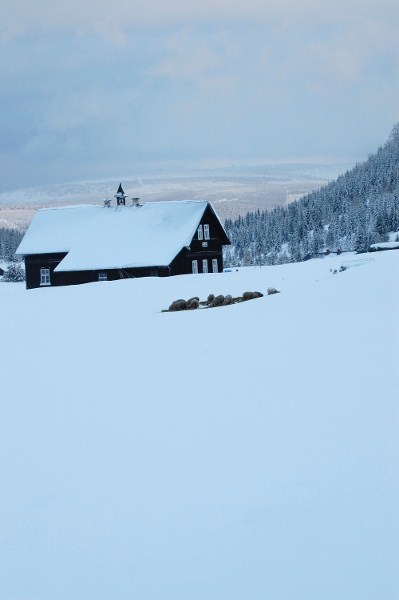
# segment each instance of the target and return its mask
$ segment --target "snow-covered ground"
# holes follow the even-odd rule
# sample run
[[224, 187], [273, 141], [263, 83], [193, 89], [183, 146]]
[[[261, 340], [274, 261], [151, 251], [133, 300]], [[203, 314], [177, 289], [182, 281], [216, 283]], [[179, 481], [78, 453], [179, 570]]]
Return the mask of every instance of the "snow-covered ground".
[[[291, 265], [242, 269], [225, 274], [154, 278], [25, 291], [23, 284], [0, 284], [1, 415], [0, 596], [1, 600], [395, 600], [399, 595], [398, 553], [399, 549], [398, 400], [399, 251], [369, 254], [359, 265], [360, 256], [341, 255]], [[161, 313], [173, 299], [198, 295], [203, 299], [211, 292], [237, 295], [247, 290], [265, 291], [271, 285], [282, 293], [231, 306], [178, 313]], [[333, 274], [344, 262], [347, 270]]]

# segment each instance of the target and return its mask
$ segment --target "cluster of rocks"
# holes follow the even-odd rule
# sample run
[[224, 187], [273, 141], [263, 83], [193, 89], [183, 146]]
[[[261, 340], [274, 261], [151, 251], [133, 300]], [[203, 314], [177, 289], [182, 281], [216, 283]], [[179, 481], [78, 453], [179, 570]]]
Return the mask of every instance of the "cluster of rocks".
[[[169, 307], [166, 312], [172, 311], [172, 312], [176, 311], [189, 310], [201, 308], [212, 308], [220, 306], [224, 306], [263, 297], [263, 293], [256, 291], [245, 291], [242, 296], [234, 297], [230, 294], [224, 295], [221, 294], [216, 296], [213, 294], [209, 294], [206, 301], [200, 301], [198, 297], [193, 297], [188, 300], [180, 299], [174, 300]], [[268, 288], [267, 293], [268, 295], [272, 294], [279, 293], [275, 288]]]

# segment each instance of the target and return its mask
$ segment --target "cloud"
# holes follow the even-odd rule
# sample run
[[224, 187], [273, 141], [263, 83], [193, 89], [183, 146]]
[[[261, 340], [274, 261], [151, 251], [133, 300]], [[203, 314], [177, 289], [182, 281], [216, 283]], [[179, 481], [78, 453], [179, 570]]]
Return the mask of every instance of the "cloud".
[[6, 165], [10, 165], [10, 180], [50, 170], [63, 180], [77, 173], [101, 174], [113, 164], [133, 173], [135, 163], [187, 159], [280, 159], [328, 153], [363, 156], [380, 144], [399, 115], [399, 44], [396, 3], [350, 0], [333, 4], [325, 0], [297, 2], [216, 0], [190, 3], [173, 0], [168, 5], [149, 2], [89, 1], [78, 6], [75, 0], [67, 4], [43, 0], [39, 7], [22, 0], [7, 1], [0, 4], [0, 15], [6, 46], [0, 56], [0, 152]]
[[3, 40], [40, 31], [47, 32], [69, 29], [80, 33], [95, 32], [117, 38], [124, 33], [144, 27], [213, 23], [250, 22], [262, 22], [269, 25], [284, 24], [344, 23], [367, 17], [379, 18], [389, 14], [391, 19], [399, 16], [399, 8], [396, 0], [353, 0], [303, 0], [299, 2], [295, 0], [216, 0], [171, 0], [167, 3], [156, 0], [115, 0], [111, 3], [107, 0], [70, 0], [66, 2], [59, 0], [41, 0], [40, 4], [25, 0], [4, 0], [0, 5], [0, 29]]
[[172, 56], [162, 60], [150, 68], [150, 74], [155, 77], [161, 77], [172, 80], [188, 79], [191, 80], [201, 78], [206, 74], [218, 70], [222, 67], [222, 58], [211, 48], [202, 44], [198, 45], [193, 49], [191, 44], [184, 43], [178, 46]]

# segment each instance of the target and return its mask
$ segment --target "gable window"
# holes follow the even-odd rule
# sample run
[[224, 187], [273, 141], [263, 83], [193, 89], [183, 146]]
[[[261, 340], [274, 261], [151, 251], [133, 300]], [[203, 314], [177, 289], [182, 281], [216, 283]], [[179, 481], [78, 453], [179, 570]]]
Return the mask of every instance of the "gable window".
[[98, 281], [106, 281], [108, 280], [107, 273], [105, 272], [99, 272], [98, 275]]
[[212, 269], [213, 273], [218, 273], [218, 263], [217, 259], [212, 259]]
[[194, 274], [198, 274], [198, 262], [197, 260], [193, 260], [192, 263], [192, 273]]
[[198, 238], [198, 240], [203, 240], [203, 229], [202, 225], [199, 225], [197, 232]]
[[205, 240], [209, 240], [210, 238], [210, 231], [209, 224], [204, 224], [204, 238]]
[[207, 259], [203, 259], [202, 264], [202, 269], [203, 273], [208, 273], [208, 261]]
[[41, 268], [40, 271], [40, 285], [43, 286], [47, 286], [51, 285], [50, 278], [50, 269], [48, 268]]

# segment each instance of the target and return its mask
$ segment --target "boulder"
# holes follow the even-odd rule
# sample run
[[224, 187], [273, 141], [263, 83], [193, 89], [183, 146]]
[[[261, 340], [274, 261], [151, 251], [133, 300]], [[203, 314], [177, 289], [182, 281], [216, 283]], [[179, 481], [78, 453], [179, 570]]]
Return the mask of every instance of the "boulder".
[[255, 298], [254, 293], [255, 292], [245, 291], [242, 296], [244, 302], [245, 301], [250, 300]]
[[267, 290], [267, 294], [270, 295], [280, 293], [277, 289], [273, 287], [269, 287]]
[[177, 311], [186, 310], [187, 308], [187, 302], [183, 299], [179, 299], [174, 301], [173, 301], [169, 308], [170, 311]]
[[187, 302], [187, 309], [197, 309], [199, 306], [199, 298], [197, 297], [192, 297], [194, 298], [190, 298]]
[[224, 299], [225, 299], [223, 295], [219, 295], [215, 297], [210, 304], [210, 307], [215, 307], [220, 306], [224, 304]]

